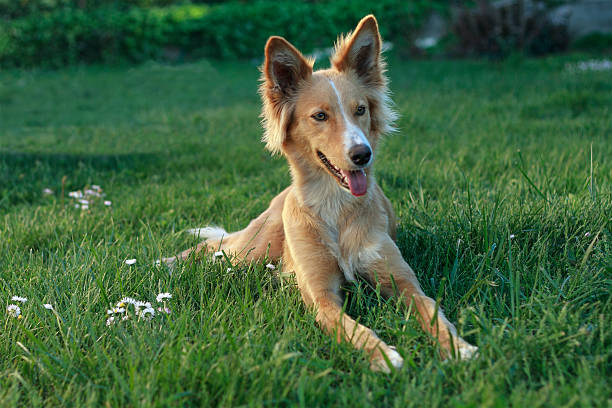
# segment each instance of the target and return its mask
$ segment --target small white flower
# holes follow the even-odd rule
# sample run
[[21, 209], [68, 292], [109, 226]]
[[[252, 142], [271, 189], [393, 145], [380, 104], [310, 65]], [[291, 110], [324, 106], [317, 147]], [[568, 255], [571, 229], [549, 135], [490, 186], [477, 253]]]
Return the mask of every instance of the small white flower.
[[99, 197], [101, 196], [99, 192], [90, 189], [86, 189], [84, 193], [87, 196], [92, 196]]
[[172, 295], [169, 293], [159, 293], [156, 298], [157, 303], [158, 302], [162, 302], [164, 298], [165, 299], [169, 299], [172, 298]]
[[80, 191], [75, 191], [69, 192], [69, 196], [78, 199], [83, 197], [83, 195], [81, 191], [79, 190]]
[[270, 263], [266, 265], [266, 268], [272, 270], [274, 270], [276, 268], [275, 265], [274, 265]]
[[221, 251], [217, 251], [212, 255], [216, 258], [223, 257], [223, 252]]
[[17, 296], [13, 296], [11, 299], [12, 301], [16, 301], [22, 303], [26, 303], [28, 299], [24, 297]]
[[139, 312], [139, 316], [146, 319], [150, 320], [154, 317], [155, 313], [155, 310], [151, 307], [149, 306]]
[[121, 304], [125, 304], [123, 305], [130, 304], [136, 304], [137, 301], [133, 298], [129, 297], [123, 297], [118, 304], [118, 306]]
[[516, 238], [515, 237], [515, 234], [511, 234], [509, 238], [512, 239]]
[[105, 206], [111, 206], [112, 204], [112, 202], [108, 200], [105, 200], [104, 203]]
[[232, 271], [232, 268], [227, 268], [227, 271], [228, 273]]
[[151, 304], [150, 302], [136, 301], [134, 304], [134, 306], [137, 312], [141, 309], [139, 308], [151, 308]]
[[82, 210], [87, 210], [89, 208], [88, 204], [82, 204], [81, 207]]
[[588, 237], [592, 234], [590, 232], [586, 232], [584, 235], [586, 237]]
[[7, 308], [7, 312], [10, 313], [8, 314], [15, 318], [20, 318], [21, 316], [21, 311], [20, 307], [14, 304], [10, 304]]
[[53, 310], [53, 306], [50, 304], [43, 304], [43, 306], [44, 308], [49, 310]]
[[129, 316], [130, 315], [126, 314], [122, 317], [121, 321], [122, 319], [122, 321], [129, 320]]
[[132, 265], [136, 263], [136, 259], [128, 259], [123, 262], [128, 265]]
[[114, 316], [110, 316], [106, 321], [106, 326], [109, 326], [113, 324], [115, 320], [115, 317]]
[[79, 205], [78, 203], [73, 206], [76, 208], [80, 208], [80, 203]]
[[136, 299], [128, 297], [123, 297], [125, 298], [121, 299], [117, 305], [118, 306], [123, 303], [125, 305], [130, 304], [134, 305], [132, 304], [136, 303]]
[[125, 308], [121, 307], [114, 307], [114, 308], [107, 310], [107, 314], [125, 313]]
[[165, 307], [163, 308], [159, 307], [157, 310], [160, 312], [167, 313], [165, 314], [170, 314], [171, 312], [169, 308]]
[[79, 199], [79, 201], [78, 199], [79, 203], [86, 205], [90, 204], [89, 203], [89, 201], [85, 199]]
[[44, 189], [43, 190], [43, 194], [46, 195], [50, 195], [54, 193], [50, 188], [46, 188]]

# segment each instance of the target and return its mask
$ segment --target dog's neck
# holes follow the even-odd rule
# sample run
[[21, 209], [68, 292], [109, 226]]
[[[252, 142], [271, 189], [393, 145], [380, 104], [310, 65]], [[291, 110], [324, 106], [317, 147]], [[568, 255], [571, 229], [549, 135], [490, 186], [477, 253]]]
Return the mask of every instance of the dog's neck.
[[299, 204], [307, 208], [323, 220], [327, 224], [340, 219], [341, 215], [345, 214], [352, 209], [356, 209], [368, 201], [370, 197], [370, 191], [375, 183], [372, 176], [368, 175], [368, 191], [363, 197], [356, 197], [340, 186], [334, 178], [324, 169], [309, 161], [305, 160], [293, 159], [288, 157], [295, 195], [298, 200]]

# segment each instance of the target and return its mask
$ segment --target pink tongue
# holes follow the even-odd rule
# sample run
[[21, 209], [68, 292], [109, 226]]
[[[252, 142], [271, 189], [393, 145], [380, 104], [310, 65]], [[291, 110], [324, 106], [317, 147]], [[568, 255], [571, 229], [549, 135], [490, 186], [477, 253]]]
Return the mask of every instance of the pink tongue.
[[364, 170], [350, 171], [341, 170], [342, 174], [346, 177], [351, 193], [355, 196], [361, 196], [365, 194], [367, 190], [367, 184], [366, 175]]

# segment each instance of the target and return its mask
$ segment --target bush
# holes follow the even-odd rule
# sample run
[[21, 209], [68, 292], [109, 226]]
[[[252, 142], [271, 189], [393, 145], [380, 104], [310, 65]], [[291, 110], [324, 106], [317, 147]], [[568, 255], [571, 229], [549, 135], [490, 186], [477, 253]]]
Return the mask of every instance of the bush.
[[566, 50], [569, 44], [569, 36], [565, 25], [553, 24], [546, 16], [545, 7], [541, 4], [517, 0], [508, 2], [495, 6], [488, 1], [481, 0], [475, 9], [462, 8], [453, 21], [452, 30], [460, 42], [454, 53], [464, 56], [481, 55], [496, 57], [504, 57], [516, 51], [521, 51], [534, 55], [541, 55]]
[[190, 4], [163, 8], [132, 8], [125, 10], [115, 7], [107, 7], [90, 10], [67, 8], [11, 21], [0, 34], [0, 64], [6, 66], [58, 66], [80, 62], [116, 62], [122, 60], [138, 62], [150, 59], [207, 57], [218, 58], [249, 58], [261, 56], [266, 39], [271, 35], [282, 35], [304, 51], [330, 46], [338, 34], [352, 29], [361, 17], [369, 13], [375, 14], [381, 22], [381, 30], [385, 40], [394, 41], [399, 48], [411, 46], [413, 35], [437, 4], [423, 0], [409, 2], [394, 0], [342, 0], [316, 3], [297, 1], [258, 1], [250, 3], [228, 3], [212, 6]]

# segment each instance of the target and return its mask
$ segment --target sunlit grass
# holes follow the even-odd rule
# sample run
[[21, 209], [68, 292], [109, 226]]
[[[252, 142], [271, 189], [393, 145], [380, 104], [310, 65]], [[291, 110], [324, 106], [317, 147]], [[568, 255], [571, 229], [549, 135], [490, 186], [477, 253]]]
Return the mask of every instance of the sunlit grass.
[[[232, 231], [247, 225], [290, 180], [284, 160], [268, 156], [261, 143], [256, 66], [206, 62], [177, 66], [149, 64], [133, 68], [74, 68], [53, 72], [5, 71], [0, 82], [0, 313], [0, 406], [170, 406], [174, 405], [433, 406], [604, 406], [610, 403], [611, 320], [610, 316], [612, 180], [612, 83], [607, 72], [570, 72], [564, 67], [576, 57], [494, 63], [462, 61], [390, 62], [392, 86], [400, 115], [400, 132], [385, 140], [377, 157], [377, 177], [400, 218], [398, 243], [429, 295], [436, 297], [467, 339], [481, 347], [481, 357], [471, 362], [440, 362], [435, 347], [397, 300], [386, 301], [364, 282], [347, 287], [347, 310], [398, 348], [407, 365], [392, 375], [371, 374], [361, 353], [324, 335], [316, 326], [313, 314], [303, 307], [294, 280], [261, 264], [230, 267], [223, 258], [179, 266], [172, 275], [153, 262], [196, 243], [183, 230], [214, 223]], [[171, 313], [150, 321], [136, 319], [107, 326], [107, 310], [124, 296], [153, 301], [159, 293], [172, 293]], [[105, 194], [83, 208], [71, 191], [90, 189], [97, 184]], [[7, 310], [13, 296], [26, 297], [17, 319]]]

